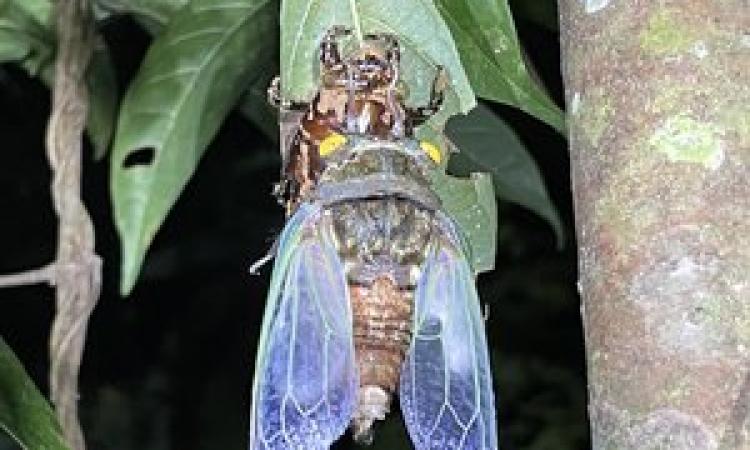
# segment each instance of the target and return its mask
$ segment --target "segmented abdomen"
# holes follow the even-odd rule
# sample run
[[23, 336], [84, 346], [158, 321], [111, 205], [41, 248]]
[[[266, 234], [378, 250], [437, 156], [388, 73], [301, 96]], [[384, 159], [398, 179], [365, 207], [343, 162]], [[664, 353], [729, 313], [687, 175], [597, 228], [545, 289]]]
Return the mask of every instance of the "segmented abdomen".
[[411, 338], [412, 294], [410, 290], [399, 288], [389, 276], [380, 276], [369, 286], [353, 285], [350, 290], [353, 318], [353, 330], [355, 350], [355, 356], [359, 370], [359, 380], [358, 403], [353, 419], [353, 428], [355, 439], [363, 443], [369, 443], [372, 438], [371, 428], [374, 421], [384, 419], [390, 407], [391, 398], [397, 387], [402, 363]]
[[332, 205], [329, 209], [333, 235], [346, 268], [353, 322], [353, 335], [359, 379], [358, 402], [352, 422], [355, 439], [365, 444], [371, 440], [371, 428], [374, 421], [383, 419], [390, 408], [391, 399], [397, 388], [402, 364], [411, 339], [413, 292], [432, 234], [432, 214], [415, 202], [393, 196], [346, 201]]

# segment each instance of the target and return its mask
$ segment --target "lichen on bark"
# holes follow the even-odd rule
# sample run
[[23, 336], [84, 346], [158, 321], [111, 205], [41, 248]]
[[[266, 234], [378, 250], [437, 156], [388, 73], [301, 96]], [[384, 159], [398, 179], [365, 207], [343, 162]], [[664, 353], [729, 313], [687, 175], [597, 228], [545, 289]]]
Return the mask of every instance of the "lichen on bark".
[[608, 2], [592, 13], [589, 1], [560, 0], [563, 65], [570, 129], [570, 142], [584, 323], [588, 360], [593, 449], [666, 449], [750, 449], [750, 202], [750, 43], [750, 8], [745, 0], [693, 0], [649, 2]]

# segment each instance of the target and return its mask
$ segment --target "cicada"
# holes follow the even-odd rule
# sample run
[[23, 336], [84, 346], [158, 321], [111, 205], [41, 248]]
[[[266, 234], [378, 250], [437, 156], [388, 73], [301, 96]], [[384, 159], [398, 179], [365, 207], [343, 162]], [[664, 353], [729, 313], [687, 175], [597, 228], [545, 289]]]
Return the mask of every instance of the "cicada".
[[373, 423], [388, 414], [392, 398], [397, 393], [408, 432], [416, 449], [497, 449], [493, 390], [483, 321], [465, 239], [431, 188], [427, 174], [437, 168], [443, 156], [437, 146], [414, 138], [414, 128], [441, 108], [444, 71], [437, 76], [428, 105], [416, 109], [405, 105], [405, 87], [399, 77], [400, 49], [394, 35], [368, 35], [344, 57], [339, 41], [350, 32], [338, 26], [328, 32], [320, 44], [320, 85], [310, 104], [282, 102], [276, 82], [268, 92], [284, 113], [297, 112], [298, 119], [285, 136], [283, 179], [277, 191], [287, 206], [288, 220], [276, 244], [274, 265], [257, 356], [251, 415], [250, 449], [328, 449], [350, 426], [357, 442], [371, 443]]

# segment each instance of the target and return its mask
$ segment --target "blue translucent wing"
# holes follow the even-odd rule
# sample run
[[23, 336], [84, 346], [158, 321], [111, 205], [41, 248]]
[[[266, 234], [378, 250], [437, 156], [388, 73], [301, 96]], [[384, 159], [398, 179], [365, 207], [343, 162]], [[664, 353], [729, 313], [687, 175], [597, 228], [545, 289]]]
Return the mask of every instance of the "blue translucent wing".
[[402, 369], [400, 387], [400, 401], [408, 431], [417, 450], [497, 450], [497, 440], [493, 392], [486, 340], [474, 278], [466, 258], [459, 248], [458, 240], [447, 232], [430, 252], [415, 292], [415, 311], [412, 343]]
[[345, 430], [350, 420], [356, 399], [356, 375], [350, 310], [343, 266], [334, 248], [315, 227], [320, 214], [314, 207], [303, 207], [290, 220], [280, 238], [277, 259], [275, 263], [256, 367], [251, 418], [250, 450], [308, 449], [317, 450], [327, 449]]

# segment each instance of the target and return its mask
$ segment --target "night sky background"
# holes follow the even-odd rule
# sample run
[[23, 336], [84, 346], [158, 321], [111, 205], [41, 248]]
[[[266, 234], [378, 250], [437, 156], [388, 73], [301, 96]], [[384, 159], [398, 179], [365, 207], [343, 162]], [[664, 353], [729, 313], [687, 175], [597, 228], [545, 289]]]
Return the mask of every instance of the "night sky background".
[[[264, 254], [283, 225], [283, 211], [270, 195], [271, 185], [278, 179], [279, 161], [276, 145], [237, 112], [230, 115], [156, 238], [136, 288], [127, 299], [118, 294], [119, 245], [113, 224], [108, 189], [108, 161], [95, 162], [87, 151], [84, 166], [84, 197], [96, 224], [97, 251], [105, 260], [103, 293], [91, 320], [81, 376], [81, 417], [90, 449], [137, 450], [246, 449], [252, 371], [270, 271], [266, 266], [259, 277], [247, 274], [247, 267]], [[499, 204], [499, 238], [496, 270], [479, 277], [480, 296], [489, 306], [488, 330], [495, 381], [502, 449], [581, 450], [588, 448], [584, 354], [576, 282], [576, 261], [566, 141], [543, 124], [515, 110], [495, 105], [494, 109], [513, 126], [540, 166], [550, 194], [566, 226], [565, 246], [559, 250], [552, 230], [544, 221], [518, 206]], [[37, 267], [55, 258], [56, 223], [49, 194], [50, 170], [44, 152], [44, 135], [50, 103], [48, 89], [15, 66], [0, 65], [0, 265], [2, 273]], [[0, 290], [0, 334], [12, 347], [42, 391], [47, 392], [47, 340], [54, 309], [54, 290], [44, 286]], [[554, 25], [535, 12], [531, 21], [518, 7], [516, 20], [521, 40], [540, 76], [558, 104], [562, 104], [558, 41]], [[133, 76], [150, 42], [150, 36], [130, 19], [120, 18], [104, 23], [102, 30], [112, 50], [122, 92]], [[373, 449], [411, 449], [397, 413], [379, 429]], [[0, 435], [0, 450], [18, 448]], [[335, 449], [355, 448], [347, 435]]]

